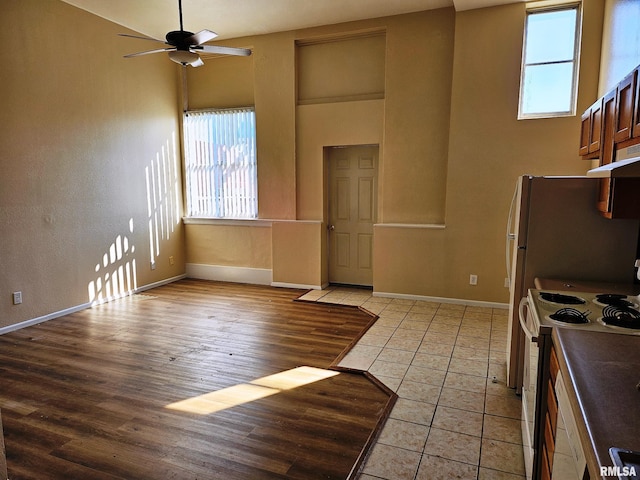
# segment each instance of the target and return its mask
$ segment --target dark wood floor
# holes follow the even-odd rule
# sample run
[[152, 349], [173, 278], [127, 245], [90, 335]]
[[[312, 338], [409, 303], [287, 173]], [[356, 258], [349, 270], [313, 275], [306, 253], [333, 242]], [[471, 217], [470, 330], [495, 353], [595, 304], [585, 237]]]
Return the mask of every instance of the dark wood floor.
[[330, 377], [287, 389], [277, 378], [258, 379], [305, 366], [327, 370], [370, 324], [372, 317], [356, 308], [293, 302], [302, 291], [191, 280], [185, 280], [1, 336], [0, 341], [0, 401], [10, 479], [136, 479], [349, 479], [393, 402], [393, 395], [361, 373], [334, 371]]

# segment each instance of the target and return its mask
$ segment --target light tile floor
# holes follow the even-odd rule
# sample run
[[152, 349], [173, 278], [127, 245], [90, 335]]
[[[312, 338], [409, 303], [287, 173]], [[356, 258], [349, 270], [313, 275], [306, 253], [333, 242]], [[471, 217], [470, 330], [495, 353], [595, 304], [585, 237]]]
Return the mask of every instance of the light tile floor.
[[442, 303], [374, 297], [369, 290], [341, 288], [309, 291], [301, 300], [361, 306], [380, 317], [341, 362], [341, 366], [367, 370], [397, 393], [399, 398], [360, 473], [359, 480], [430, 480], [449, 479], [500, 480], [524, 480], [524, 470], [520, 420], [521, 401], [506, 384], [506, 350], [507, 310]]

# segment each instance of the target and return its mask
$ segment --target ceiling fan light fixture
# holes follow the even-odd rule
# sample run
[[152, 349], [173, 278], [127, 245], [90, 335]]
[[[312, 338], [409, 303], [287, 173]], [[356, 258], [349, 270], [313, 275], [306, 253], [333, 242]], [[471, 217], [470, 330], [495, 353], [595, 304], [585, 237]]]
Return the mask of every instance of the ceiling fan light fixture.
[[176, 50], [168, 52], [168, 55], [171, 60], [184, 66], [194, 64], [192, 63], [197, 63], [200, 59], [199, 55], [195, 53], [191, 52], [187, 50]]

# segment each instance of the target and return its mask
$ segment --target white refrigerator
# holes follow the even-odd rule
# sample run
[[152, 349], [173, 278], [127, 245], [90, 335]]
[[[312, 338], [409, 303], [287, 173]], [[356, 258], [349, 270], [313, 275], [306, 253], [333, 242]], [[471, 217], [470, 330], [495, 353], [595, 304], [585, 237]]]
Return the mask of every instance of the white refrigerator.
[[529, 288], [534, 288], [534, 278], [561, 279], [631, 284], [634, 280], [634, 264], [638, 254], [640, 221], [635, 219], [605, 219], [596, 208], [599, 185], [599, 179], [583, 177], [550, 177], [526, 175], [518, 178], [507, 225], [507, 265], [510, 281], [510, 300], [507, 345], [507, 384], [520, 393], [523, 375], [524, 335], [519, 327], [518, 306], [521, 298], [526, 296]]

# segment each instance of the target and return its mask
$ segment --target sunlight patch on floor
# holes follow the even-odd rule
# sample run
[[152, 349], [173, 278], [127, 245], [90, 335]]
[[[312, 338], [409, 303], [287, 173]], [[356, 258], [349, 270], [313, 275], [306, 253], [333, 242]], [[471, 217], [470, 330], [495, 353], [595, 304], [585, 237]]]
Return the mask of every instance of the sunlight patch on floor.
[[248, 383], [241, 384], [219, 390], [169, 404], [165, 408], [203, 415], [208, 415], [229, 408], [270, 396], [275, 394], [339, 375], [339, 372], [304, 366], [303, 366], [260, 378]]

